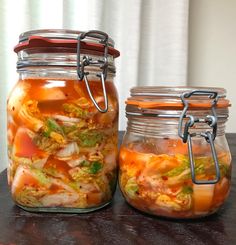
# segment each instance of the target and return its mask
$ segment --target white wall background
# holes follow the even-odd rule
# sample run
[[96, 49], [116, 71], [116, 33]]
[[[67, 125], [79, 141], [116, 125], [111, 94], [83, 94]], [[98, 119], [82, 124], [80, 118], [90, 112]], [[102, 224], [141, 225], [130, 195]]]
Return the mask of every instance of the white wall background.
[[227, 124], [227, 132], [232, 132], [236, 133], [236, 71], [236, 0], [190, 0], [189, 17], [189, 56], [188, 77], [189, 85], [204, 86], [217, 86], [226, 88], [228, 93], [227, 97], [231, 100], [232, 106], [230, 110], [230, 118]]

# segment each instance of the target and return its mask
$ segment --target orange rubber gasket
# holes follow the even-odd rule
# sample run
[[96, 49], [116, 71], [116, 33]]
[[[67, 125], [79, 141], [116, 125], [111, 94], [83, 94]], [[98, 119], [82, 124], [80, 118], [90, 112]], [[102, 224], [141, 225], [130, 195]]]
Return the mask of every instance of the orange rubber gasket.
[[[41, 48], [59, 47], [68, 48], [72, 48], [76, 50], [78, 41], [73, 39], [51, 39], [39, 36], [32, 36], [28, 38], [30, 39], [18, 44], [13, 48], [16, 53], [24, 49], [36, 47]], [[93, 43], [89, 42], [81, 41], [81, 49], [90, 50], [91, 50], [103, 53], [104, 51], [104, 46], [101, 44]], [[120, 56], [120, 52], [114, 48], [113, 47], [109, 47], [107, 52], [115, 58], [119, 56]]]
[[[165, 102], [147, 101], [139, 101], [130, 99], [125, 102], [128, 105], [132, 105], [136, 106], [140, 108], [147, 109], [182, 109], [184, 106], [182, 102]], [[189, 108], [198, 109], [208, 109], [212, 107], [212, 106], [211, 102], [207, 103], [198, 103], [194, 102], [194, 103], [189, 102]], [[218, 101], [216, 107], [219, 108], [226, 108], [231, 106], [230, 101], [226, 99], [222, 99]]]

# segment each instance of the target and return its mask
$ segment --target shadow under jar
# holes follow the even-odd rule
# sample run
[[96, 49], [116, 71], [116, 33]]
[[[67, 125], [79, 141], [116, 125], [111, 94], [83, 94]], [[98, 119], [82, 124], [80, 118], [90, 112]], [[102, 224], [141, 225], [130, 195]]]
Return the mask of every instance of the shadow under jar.
[[105, 33], [98, 31], [81, 32], [66, 30], [38, 30], [26, 32], [20, 35], [19, 44], [14, 48], [18, 55], [17, 70], [20, 78], [9, 96], [7, 108], [8, 114], [8, 154], [9, 158], [8, 179], [13, 199], [17, 205], [28, 211], [57, 212], [66, 212], [81, 213], [96, 210], [110, 203], [115, 190], [117, 178], [118, 136], [118, 97], [113, 81], [115, 74], [114, 58], [119, 57], [119, 52], [114, 49], [114, 42]]
[[126, 115], [128, 119], [127, 131], [124, 137], [119, 156], [119, 183], [123, 194], [128, 203], [139, 210], [155, 215], [173, 218], [194, 218], [206, 216], [217, 211], [225, 201], [229, 193], [231, 177], [231, 157], [225, 134], [225, 126], [228, 116], [229, 101], [225, 99], [226, 91], [220, 88], [176, 87], [136, 87], [131, 90], [131, 96], [126, 102]]

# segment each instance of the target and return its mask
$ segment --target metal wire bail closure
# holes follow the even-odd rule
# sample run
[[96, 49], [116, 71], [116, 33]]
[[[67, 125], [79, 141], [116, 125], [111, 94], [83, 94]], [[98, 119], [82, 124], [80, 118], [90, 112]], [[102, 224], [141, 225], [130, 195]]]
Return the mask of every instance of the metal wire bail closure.
[[[108, 35], [105, 33], [100, 31], [94, 30], [93, 30], [83, 33], [82, 33], [78, 36], [77, 51], [77, 74], [80, 81], [84, 79], [88, 93], [94, 105], [97, 109], [99, 112], [103, 113], [107, 112], [108, 108], [108, 99], [106, 90], [105, 81], [107, 76], [108, 62], [107, 58], [108, 52]], [[89, 75], [89, 72], [85, 72], [84, 69], [85, 66], [89, 66], [90, 64], [94, 65], [98, 65], [102, 71], [97, 74], [101, 81], [104, 99], [104, 109], [101, 108], [96, 101], [92, 93], [90, 88], [89, 83], [87, 76]], [[80, 57], [81, 51], [80, 53], [81, 42], [85, 37], [90, 37], [98, 39], [100, 39], [100, 43], [104, 45], [104, 54], [103, 59], [95, 60], [88, 56], [83, 56], [82, 62]]]
[[[188, 144], [188, 151], [190, 162], [191, 175], [193, 183], [198, 184], [213, 184], [217, 183], [220, 179], [220, 169], [216, 151], [214, 144], [215, 139], [217, 134], [217, 119], [216, 108], [217, 102], [219, 98], [217, 92], [205, 90], [194, 90], [194, 91], [182, 93], [181, 98], [183, 105], [184, 103], [184, 108], [182, 112], [179, 120], [178, 131], [178, 135], [182, 138], [183, 142]], [[205, 138], [205, 139], [210, 145], [213, 158], [216, 176], [216, 178], [212, 180], [202, 180], [200, 181], [196, 179], [195, 172], [195, 166], [192, 147], [192, 137], [197, 135], [194, 133], [190, 133], [189, 130], [196, 122], [201, 122], [206, 123], [212, 128], [212, 132], [208, 131], [202, 133], [199, 135]], [[189, 105], [188, 101], [186, 99], [191, 97], [193, 95], [199, 95], [203, 96], [205, 95], [212, 99], [212, 105], [211, 107], [212, 115], [208, 115], [204, 118], [195, 118], [191, 115], [186, 115]], [[183, 123], [183, 118], [189, 118], [185, 125], [182, 133]]]

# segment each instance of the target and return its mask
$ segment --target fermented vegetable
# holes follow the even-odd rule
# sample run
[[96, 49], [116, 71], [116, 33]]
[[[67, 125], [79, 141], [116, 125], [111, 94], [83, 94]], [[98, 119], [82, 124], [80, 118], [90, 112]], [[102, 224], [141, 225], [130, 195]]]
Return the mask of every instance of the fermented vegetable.
[[[117, 96], [112, 82], [106, 82], [109, 105], [107, 115], [97, 111], [89, 97], [84, 83], [76, 80], [60, 80], [64, 86], [57, 87], [58, 80], [43, 78], [28, 78], [20, 81], [9, 98], [8, 105], [8, 151], [10, 163], [8, 170], [8, 178], [13, 198], [19, 206], [30, 208], [49, 208], [54, 207], [88, 209], [109, 203], [115, 190], [117, 162], [117, 127], [118, 109]], [[101, 83], [94, 81], [90, 81], [90, 86], [95, 99], [103, 106]]]
[[[231, 168], [229, 152], [218, 150], [218, 157], [221, 175], [220, 180], [217, 184], [207, 184], [199, 185], [193, 183], [191, 177], [190, 164], [188, 156], [183, 150], [179, 152], [174, 150], [175, 144], [173, 144], [173, 149], [169, 152], [163, 153], [159, 153], [144, 141], [137, 141], [122, 146], [120, 150], [120, 176], [119, 178], [121, 189], [127, 201], [136, 208], [149, 213], [168, 217], [183, 218], [195, 217], [207, 215], [214, 212], [224, 201], [229, 193]], [[198, 149], [200, 154], [196, 154], [194, 159], [195, 163], [195, 172], [197, 180], [211, 180], [215, 178], [215, 171], [213, 159], [211, 155], [206, 153], [204, 146], [203, 149]]]

